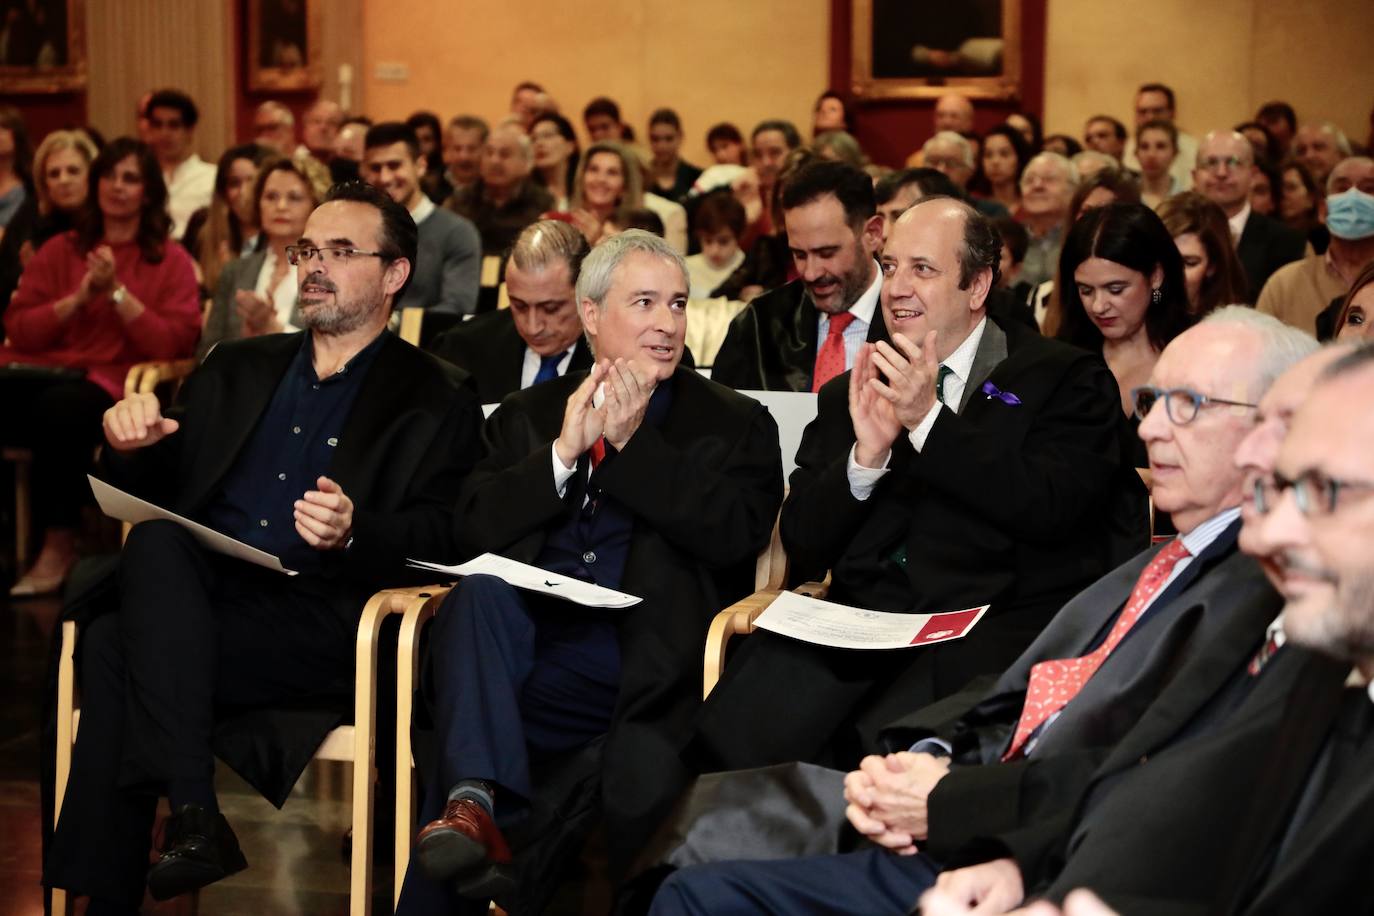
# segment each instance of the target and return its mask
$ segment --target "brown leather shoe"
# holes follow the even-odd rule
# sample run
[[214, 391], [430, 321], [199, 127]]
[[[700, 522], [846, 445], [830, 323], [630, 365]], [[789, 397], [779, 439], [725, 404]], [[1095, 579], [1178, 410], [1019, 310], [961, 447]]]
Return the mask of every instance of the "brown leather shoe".
[[426, 825], [417, 836], [414, 857], [427, 878], [438, 881], [461, 877], [466, 873], [491, 866], [510, 863], [512, 857], [507, 843], [485, 809], [475, 800], [466, 798], [455, 801], [449, 801], [442, 817]]

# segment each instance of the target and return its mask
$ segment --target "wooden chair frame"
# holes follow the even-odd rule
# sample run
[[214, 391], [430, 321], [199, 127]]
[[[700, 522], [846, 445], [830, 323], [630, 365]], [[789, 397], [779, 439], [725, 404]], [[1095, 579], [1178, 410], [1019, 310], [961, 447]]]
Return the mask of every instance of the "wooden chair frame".
[[[414, 603], [425, 599], [417, 588], [380, 591], [367, 602], [359, 623], [355, 651], [355, 699], [353, 724], [340, 726], [331, 731], [316, 751], [313, 759], [353, 763], [352, 847], [350, 869], [350, 916], [371, 916], [373, 883], [373, 831], [377, 776], [376, 755], [376, 735], [378, 639], [383, 622], [390, 615], [405, 615]], [[79, 724], [75, 677], [76, 623], [69, 621], [62, 624], [58, 682], [57, 741], [55, 793], [55, 817], [60, 817], [71, 765], [72, 750]], [[68, 914], [70, 903], [66, 890], [52, 889], [52, 913]]]

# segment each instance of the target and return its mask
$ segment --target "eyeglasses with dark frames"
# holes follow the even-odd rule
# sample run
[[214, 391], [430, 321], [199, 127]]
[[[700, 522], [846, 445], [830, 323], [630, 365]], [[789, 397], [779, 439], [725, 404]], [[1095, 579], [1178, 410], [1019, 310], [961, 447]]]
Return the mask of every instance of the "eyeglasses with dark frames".
[[1152, 386], [1143, 386], [1131, 389], [1131, 396], [1136, 418], [1143, 421], [1159, 400], [1163, 399], [1167, 415], [1172, 423], [1179, 426], [1187, 425], [1194, 421], [1201, 409], [1217, 406], [1228, 406], [1240, 408], [1257, 409], [1257, 404], [1214, 397], [1185, 388], [1164, 389]]
[[305, 245], [295, 245], [286, 247], [286, 252], [289, 263], [294, 266], [304, 263], [309, 263], [317, 258], [323, 261], [327, 251], [330, 263], [344, 263], [358, 257], [385, 257], [385, 253], [373, 251], [367, 251], [346, 247], [329, 246], [321, 247]]
[[1257, 512], [1262, 515], [1276, 508], [1284, 492], [1291, 489], [1300, 512], [1308, 518], [1325, 516], [1334, 513], [1339, 504], [1341, 495], [1346, 492], [1374, 490], [1374, 482], [1340, 480], [1328, 476], [1317, 470], [1308, 470], [1291, 481], [1277, 473], [1267, 477], [1262, 476], [1255, 479], [1252, 485], [1254, 505]]

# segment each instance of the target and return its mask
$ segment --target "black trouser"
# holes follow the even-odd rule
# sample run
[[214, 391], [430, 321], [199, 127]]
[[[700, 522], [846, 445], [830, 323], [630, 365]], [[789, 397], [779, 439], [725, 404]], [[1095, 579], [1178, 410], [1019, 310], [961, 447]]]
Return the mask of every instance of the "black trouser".
[[88, 380], [47, 380], [0, 378], [0, 441], [6, 445], [30, 448], [34, 454], [31, 488], [36, 526], [41, 530], [49, 527], [74, 528], [79, 523], [80, 507], [90, 500], [90, 490], [85, 477], [92, 465], [95, 447], [102, 441], [102, 414], [115, 402], [103, 388]]
[[78, 650], [82, 688], [82, 713], [63, 807], [45, 865], [44, 884], [134, 905], [142, 900], [152, 824], [158, 795], [173, 781], [212, 780], [214, 766], [210, 743], [217, 710], [271, 705], [304, 697], [351, 695], [356, 625], [364, 603], [331, 599], [319, 586], [206, 552], [177, 524], [154, 520], [133, 527], [121, 556], [120, 611], [97, 618], [84, 630]]

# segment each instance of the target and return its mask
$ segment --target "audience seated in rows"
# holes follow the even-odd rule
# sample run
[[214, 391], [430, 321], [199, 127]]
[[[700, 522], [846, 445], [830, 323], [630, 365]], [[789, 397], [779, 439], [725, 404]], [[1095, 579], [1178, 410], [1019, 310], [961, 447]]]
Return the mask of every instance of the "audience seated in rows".
[[530, 176], [533, 164], [530, 140], [521, 128], [511, 125], [501, 125], [492, 129], [483, 145], [477, 180], [468, 186], [457, 189], [445, 204], [447, 208], [470, 221], [480, 233], [483, 255], [503, 255], [522, 230], [552, 208], [553, 199], [549, 192], [535, 184]]
[[153, 93], [146, 106], [148, 130], [148, 143], [157, 158], [167, 189], [167, 208], [172, 221], [171, 237], [181, 239], [192, 215], [210, 203], [216, 176], [216, 166], [203, 160], [194, 152], [195, 130], [199, 115], [197, 107], [189, 96], [176, 90], [166, 89]]
[[[1161, 83], [1150, 83], [1141, 86], [1137, 92], [1134, 106], [1135, 126], [1137, 130], [1150, 121], [1163, 120], [1176, 124], [1176, 97], [1172, 88]], [[1177, 179], [1179, 191], [1191, 189], [1193, 180], [1192, 170], [1198, 154], [1198, 141], [1191, 135], [1176, 127], [1176, 143], [1177, 155], [1169, 172]], [[1121, 160], [1125, 167], [1137, 172], [1142, 171], [1134, 139], [1126, 148]]]
[[1179, 250], [1182, 258], [1189, 313], [1195, 318], [1199, 318], [1225, 305], [1246, 302], [1246, 282], [1243, 269], [1238, 258], [1224, 211], [1214, 203], [1195, 191], [1178, 193], [1160, 203], [1156, 210]]
[[[1227, 309], [1176, 339], [1159, 358], [1150, 386], [1140, 389], [1141, 434], [1154, 458], [1172, 469], [1156, 483], [1157, 498], [1178, 520], [1180, 536], [1130, 559], [1068, 602], [1031, 646], [993, 682], [975, 682], [950, 702], [914, 711], [883, 729], [884, 755], [867, 757], [842, 780], [847, 819], [876, 845], [853, 853], [767, 862], [729, 862], [687, 869], [671, 877], [654, 901], [653, 914], [775, 912], [907, 913], [944, 867], [1007, 855], [1051, 879], [1077, 812], [1103, 796], [1089, 794], [1097, 767], [1132, 780], [1147, 758], [1123, 755], [1123, 748], [1185, 742], [1191, 727], [1224, 718], [1232, 695], [1249, 685], [1245, 665], [1260, 649], [1281, 602], [1255, 562], [1237, 549], [1256, 555], [1254, 510], [1241, 528], [1243, 487], [1272, 467], [1288, 419], [1333, 355], [1312, 356], [1312, 338], [1250, 311]], [[1181, 881], [1161, 882], [1152, 856], [1119, 859], [1117, 872], [1095, 877], [1089, 886], [1116, 891], [1135, 878], [1149, 879], [1160, 897], [1188, 894]], [[1180, 807], [1136, 802], [1137, 809], [1100, 822], [1108, 844], [1113, 831], [1132, 835], [1138, 819], [1177, 817]], [[1038, 887], [1028, 878], [1025, 884], [995, 895], [974, 889], [954, 904], [983, 903], [989, 911], [1005, 912]], [[1207, 392], [1240, 390], [1249, 398], [1244, 410], [1207, 403]], [[797, 844], [797, 836], [756, 837], [760, 850]], [[938, 894], [953, 896], [964, 884], [941, 875]], [[839, 772], [822, 784], [840, 792]], [[1118, 790], [1106, 787], [1105, 808]], [[816, 802], [838, 812], [831, 799]]]
[[445, 128], [441, 149], [441, 157], [445, 170], [436, 190], [439, 195], [447, 190], [442, 199], [435, 202], [442, 203], [459, 191], [469, 188], [478, 180], [482, 150], [491, 131], [486, 122], [472, 115], [459, 115], [452, 119]]

